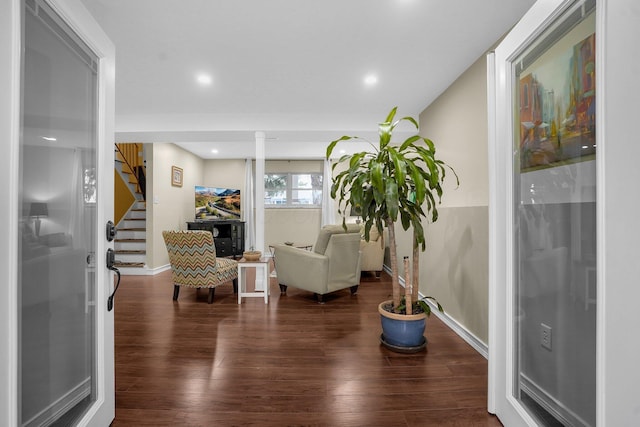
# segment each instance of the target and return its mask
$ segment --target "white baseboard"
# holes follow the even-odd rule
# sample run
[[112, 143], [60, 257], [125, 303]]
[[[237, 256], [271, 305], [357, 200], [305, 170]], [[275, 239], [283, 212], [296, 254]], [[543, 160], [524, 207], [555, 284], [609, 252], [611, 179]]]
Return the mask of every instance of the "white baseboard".
[[139, 268], [133, 268], [123, 267], [119, 269], [122, 276], [135, 276], [154, 275], [158, 274], [164, 271], [170, 270], [170, 263], [165, 265], [151, 269], [147, 267]]
[[151, 269], [146, 268], [150, 275], [155, 275], [160, 273], [171, 269], [171, 265], [169, 264], [165, 264], [165, 265]]
[[[442, 321], [452, 330], [486, 359], [488, 360], [488, 345], [482, 341], [467, 329], [446, 313], [442, 313], [438, 311], [436, 305], [429, 300], [426, 301], [432, 308], [432, 313]], [[421, 294], [422, 297], [425, 297]]]
[[[428, 304], [432, 307], [432, 314], [436, 315], [443, 323], [470, 345], [487, 360], [488, 358], [488, 345], [482, 341], [453, 318], [446, 313], [442, 313], [438, 311], [436, 305], [429, 300], [426, 300]], [[384, 270], [389, 274], [391, 274], [391, 270], [388, 266], [384, 265]], [[405, 286], [404, 278], [399, 277], [400, 286]], [[421, 293], [419, 293], [422, 299], [425, 296]]]
[[47, 426], [52, 424], [90, 394], [91, 390], [91, 378], [86, 378], [86, 379], [55, 401], [46, 407], [33, 417], [22, 424], [23, 427], [40, 426]]

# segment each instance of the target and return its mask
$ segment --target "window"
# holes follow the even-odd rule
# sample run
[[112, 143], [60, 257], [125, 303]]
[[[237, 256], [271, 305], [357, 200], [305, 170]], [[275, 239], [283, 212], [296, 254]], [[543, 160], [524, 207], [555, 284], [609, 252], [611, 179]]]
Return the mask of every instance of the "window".
[[287, 202], [287, 190], [288, 174], [265, 174], [264, 178], [265, 192], [265, 206], [276, 205], [285, 205]]
[[322, 174], [316, 173], [273, 173], [264, 175], [265, 193], [265, 207], [319, 207], [322, 203], [322, 182], [323, 178]]

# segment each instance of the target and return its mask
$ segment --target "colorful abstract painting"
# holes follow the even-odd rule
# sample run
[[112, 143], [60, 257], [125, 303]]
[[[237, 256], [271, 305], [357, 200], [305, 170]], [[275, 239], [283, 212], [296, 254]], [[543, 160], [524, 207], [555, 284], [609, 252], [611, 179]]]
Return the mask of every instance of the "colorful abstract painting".
[[519, 83], [519, 146], [521, 172], [594, 159], [596, 147], [595, 130], [596, 117], [595, 104], [595, 34], [592, 34], [565, 49], [550, 49], [520, 74]]

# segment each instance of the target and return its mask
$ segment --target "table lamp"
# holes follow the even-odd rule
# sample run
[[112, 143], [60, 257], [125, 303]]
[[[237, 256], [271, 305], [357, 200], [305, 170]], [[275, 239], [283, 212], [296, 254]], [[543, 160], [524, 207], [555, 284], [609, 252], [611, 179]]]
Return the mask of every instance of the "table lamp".
[[40, 228], [41, 222], [40, 217], [48, 217], [48, 207], [46, 203], [40, 202], [33, 202], [30, 206], [29, 216], [35, 218], [34, 222], [35, 228], [35, 233], [36, 237], [39, 237]]

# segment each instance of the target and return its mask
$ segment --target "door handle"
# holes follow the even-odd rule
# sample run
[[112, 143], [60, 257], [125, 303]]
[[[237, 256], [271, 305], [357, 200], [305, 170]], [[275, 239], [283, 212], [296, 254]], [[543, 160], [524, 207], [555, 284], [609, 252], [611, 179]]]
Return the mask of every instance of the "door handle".
[[120, 283], [121, 275], [118, 269], [114, 266], [115, 262], [115, 253], [113, 249], [109, 248], [106, 254], [106, 265], [108, 269], [115, 272], [117, 276], [117, 281], [112, 294], [108, 297], [107, 306], [108, 311], [112, 311], [113, 307], [113, 303], [115, 294], [116, 293]]

